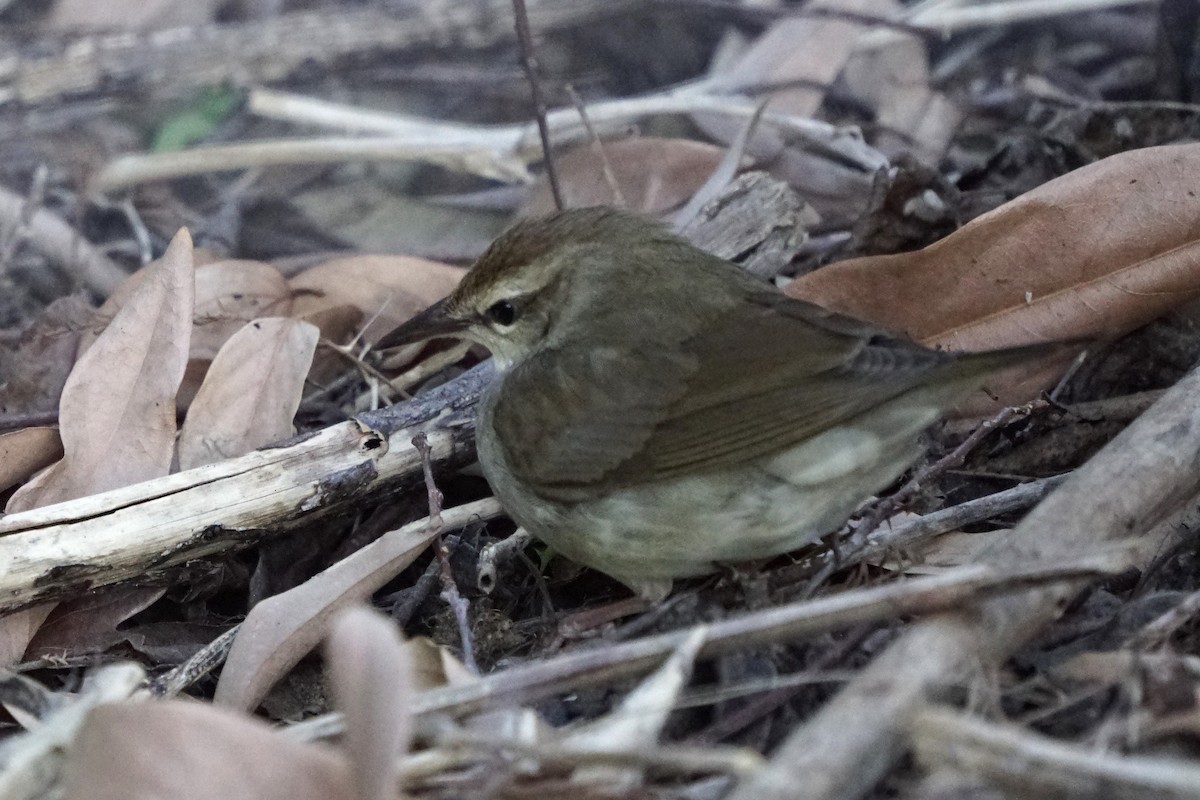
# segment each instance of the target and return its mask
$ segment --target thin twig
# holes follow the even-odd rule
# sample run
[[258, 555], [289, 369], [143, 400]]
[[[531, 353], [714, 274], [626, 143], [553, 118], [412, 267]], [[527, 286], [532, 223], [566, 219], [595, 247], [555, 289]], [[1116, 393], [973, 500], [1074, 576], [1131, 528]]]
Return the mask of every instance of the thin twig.
[[1153, 650], [1163, 646], [1178, 629], [1200, 614], [1200, 591], [1196, 591], [1184, 597], [1180, 602], [1145, 626], [1131, 639], [1126, 648], [1134, 652]]
[[191, 656], [188, 660], [166, 673], [151, 679], [148, 687], [151, 693], [158, 697], [171, 697], [180, 693], [198, 681], [224, 662], [241, 625], [234, 625]]
[[[390, 598], [384, 598], [384, 603], [394, 602], [391, 613], [393, 619], [399, 627], [405, 627], [411, 620], [417, 609], [432, 592], [434, 584], [441, 578], [441, 559], [431, 561], [425, 571], [412, 586], [398, 592]], [[446, 537], [446, 550], [452, 553], [461, 538], [453, 534]]]
[[592, 147], [600, 161], [603, 175], [608, 186], [613, 195], [614, 205], [621, 208], [629, 208], [628, 203], [625, 198], [609, 161], [602, 142], [588, 115], [585, 104], [572, 85], [568, 84], [566, 90], [582, 121]]
[[[795, 602], [708, 624], [700, 654], [702, 658], [783, 641], [792, 641], [835, 629], [907, 616], [959, 609], [983, 599], [1051, 583], [1114, 574], [1127, 566], [1129, 554], [1109, 548], [1102, 552], [1058, 560], [1053, 564], [1009, 564], [1001, 568], [986, 564], [974, 564], [956, 568], [935, 576], [848, 591], [811, 601]], [[485, 676], [479, 681], [423, 691], [414, 698], [414, 712], [419, 715], [450, 712], [458, 716], [489, 708], [534, 701], [561, 691], [606, 684], [639, 675], [657, 667], [685, 641], [692, 631], [684, 629], [533, 661]], [[343, 729], [340, 715], [327, 715], [290, 726], [288, 735], [304, 740], [336, 735]]]
[[10, 226], [21, 231], [22, 240], [64, 268], [73, 281], [86, 286], [99, 296], [106, 297], [129, 275], [99, 249], [81, 236], [77, 230], [56, 214], [39, 205], [32, 205], [29, 198], [0, 187], [0, 226]]
[[538, 64], [532, 40], [525, 0], [513, 0], [516, 33], [522, 57], [522, 66], [529, 82], [543, 153], [547, 176], [557, 210], [566, 208], [551, 149], [549, 126], [547, 122], [547, 109], [538, 73]]
[[433, 546], [439, 563], [443, 589], [441, 595], [453, 612], [459, 629], [464, 664], [472, 673], [478, 675], [479, 671], [474, 655], [469, 619], [469, 604], [460, 594], [452, 573], [449, 557], [449, 550], [441, 535], [443, 494], [437, 489], [433, 476], [431, 450], [424, 432], [413, 438], [412, 444], [420, 453], [429, 502], [429, 526], [439, 531]]

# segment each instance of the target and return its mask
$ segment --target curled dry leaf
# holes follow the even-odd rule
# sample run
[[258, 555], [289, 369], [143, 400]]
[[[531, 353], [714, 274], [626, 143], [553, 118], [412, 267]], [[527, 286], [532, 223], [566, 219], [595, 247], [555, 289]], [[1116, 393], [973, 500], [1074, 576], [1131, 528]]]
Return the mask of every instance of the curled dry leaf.
[[[295, 588], [266, 599], [254, 606], [242, 624], [221, 674], [214, 697], [214, 702], [244, 709], [254, 709], [272, 685], [316, 646], [326, 632], [329, 620], [338, 610], [368, 597], [416, 559], [437, 533], [424, 519], [389, 532]], [[499, 503], [490, 498], [443, 511], [444, 528], [450, 529], [476, 519], [488, 519], [500, 514]]]
[[173, 453], [176, 428], [174, 399], [186, 365], [192, 318], [195, 283], [191, 257], [191, 240], [186, 230], [179, 231], [164, 254], [148, 271], [93, 345], [79, 357], [63, 389], [58, 420], [65, 455], [32, 490], [29, 483], [14, 495], [7, 510], [15, 511], [89, 495], [167, 474]]
[[[603, 160], [594, 144], [583, 144], [557, 158], [555, 162], [566, 206], [620, 205], [605, 174], [604, 163], [606, 158], [621, 195], [630, 209], [653, 215], [661, 215], [679, 208], [695, 194], [721, 162], [725, 149], [702, 142], [678, 138], [641, 137], [602, 143]], [[555, 206], [548, 182], [544, 178], [539, 181], [523, 209], [523, 215], [545, 214], [554, 210]]]
[[[259, 317], [274, 315], [287, 316], [291, 310], [291, 294], [286, 281], [278, 270], [266, 263], [249, 260], [210, 260], [195, 268], [196, 283], [192, 333], [189, 350], [189, 361], [177, 395], [177, 409], [188, 408], [200, 385], [213, 358], [224, 343], [245, 324]], [[128, 277], [94, 315], [103, 323], [111, 319], [127, 301], [152, 265], [148, 265]], [[103, 327], [85, 334], [80, 342], [80, 353], [89, 348]]]
[[444, 647], [425, 637], [413, 637], [405, 641], [412, 667], [412, 679], [419, 692], [446, 685], [461, 685], [478, 681], [478, 676], [469, 671], [466, 666]]
[[[786, 289], [787, 294], [896, 330], [927, 344], [966, 352], [1043, 341], [1119, 337], [1200, 294], [1200, 199], [1194, 186], [1200, 178], [1200, 143], [1142, 149], [1112, 156], [1047, 183], [978, 218], [946, 238], [917, 252], [845, 260], [795, 279]], [[1023, 402], [1058, 377], [1070, 354], [1052, 364], [1030, 365], [1021, 375], [1008, 371], [988, 384], [1007, 403]]]
[[[906, 153], [914, 155], [927, 164], [937, 164], [958, 127], [962, 113], [946, 95], [931, 89], [926, 43], [916, 36], [894, 30], [876, 31], [876, 35], [862, 35], [841, 76], [846, 90], [874, 112], [874, 123], [878, 131], [874, 141], [879, 148], [890, 156]], [[901, 4], [887, 0], [875, 11], [896, 19], [902, 11]]]
[[293, 434], [293, 419], [300, 402], [305, 379], [311, 365], [319, 334], [316, 327], [303, 321], [280, 318], [265, 318], [246, 324], [226, 342], [213, 362], [191, 406], [179, 436], [178, 451], [179, 469], [188, 469], [245, 453]]
[[[770, 111], [811, 118], [823, 104], [827, 92], [872, 30], [872, 24], [851, 18], [855, 15], [887, 17], [900, 5], [893, 0], [816, 0], [804, 7], [815, 14], [780, 19], [739, 54], [730, 53], [714, 64], [711, 78], [734, 92], [757, 86], [782, 86], [771, 94]], [[872, 187], [872, 175], [806, 149], [803, 144], [769, 126], [761, 126], [747, 146], [747, 152], [775, 177], [794, 187], [821, 215], [825, 223], [849, 225], [863, 213]], [[704, 131], [721, 142], [732, 142], [740, 123], [722, 115], [701, 113], [692, 116]], [[885, 156], [876, 152], [879, 166], [886, 166]]]
[[97, 707], [88, 716], [70, 752], [65, 769], [65, 797], [69, 800], [125, 800], [129, 798], [171, 798], [175, 800], [350, 800], [355, 797], [347, 763], [340, 753], [292, 740], [258, 721], [208, 704], [169, 700], [151, 703], [120, 703]]
[[1133, 150], [1091, 164], [1045, 184], [980, 217], [939, 242], [916, 252], [847, 260], [802, 276], [787, 286], [787, 293], [904, 333], [922, 342], [958, 350], [978, 350], [1039, 341], [1120, 336], [1200, 294], [1200, 198], [1195, 187], [1200, 180], [1200, 143]]
[[345, 751], [353, 766], [352, 775], [356, 785], [358, 800], [394, 800], [398, 759], [407, 749], [412, 735], [414, 682], [411, 657], [394, 622], [381, 614], [365, 607], [355, 607], [343, 611], [334, 619], [326, 651], [330, 682], [337, 706], [345, 716]]

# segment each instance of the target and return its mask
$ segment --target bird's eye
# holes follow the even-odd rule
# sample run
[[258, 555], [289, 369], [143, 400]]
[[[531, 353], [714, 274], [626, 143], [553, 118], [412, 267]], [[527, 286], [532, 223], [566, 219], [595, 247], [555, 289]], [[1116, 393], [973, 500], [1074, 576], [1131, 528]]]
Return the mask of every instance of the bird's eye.
[[505, 326], [513, 325], [517, 317], [517, 309], [511, 301], [507, 300], [500, 300], [491, 305], [486, 312], [487, 316], [498, 325]]

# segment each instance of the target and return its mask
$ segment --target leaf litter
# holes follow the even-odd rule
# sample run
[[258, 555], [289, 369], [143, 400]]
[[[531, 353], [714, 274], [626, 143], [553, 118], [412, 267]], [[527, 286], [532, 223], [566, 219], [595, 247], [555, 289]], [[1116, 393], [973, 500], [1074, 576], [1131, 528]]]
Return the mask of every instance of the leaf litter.
[[[875, 543], [867, 558], [815, 548], [746, 576], [685, 585], [665, 607], [602, 623], [583, 641], [569, 612], [587, 611], [621, 591], [535, 548], [495, 561], [484, 591], [477, 554], [508, 531], [466, 457], [441, 439], [436, 487], [451, 499], [435, 516], [458, 532], [446, 566], [468, 599], [473, 655], [484, 677], [465, 677], [429, 543], [440, 535], [417, 475], [390, 485], [398, 494], [359, 493], [370, 471], [326, 475], [305, 505], [313, 516], [298, 526], [195, 532], [223, 544], [108, 589], [83, 575], [64, 601], [11, 609], [0, 624], [0, 658], [38, 682], [0, 681], [0, 698], [19, 721], [0, 744], [0, 781], [27, 780], [30, 764], [55, 765], [22, 787], [32, 797], [50, 785], [67, 796], [746, 796], [755, 779], [784, 781], [800, 760], [762, 758], [818, 722], [829, 697], [854, 696], [821, 685], [821, 675], [870, 663], [911, 621], [996, 590], [934, 593], [996, 555], [1023, 547], [1013, 530], [1030, 502], [1014, 496], [988, 510], [982, 502], [1079, 467], [1121, 430], [1127, 397], [1172, 386], [1200, 356], [1195, 247], [1198, 114], [1160, 101], [1200, 97], [1176, 32], [1196, 23], [1183, 2], [1157, 9], [1075, 11], [1030, 28], [1042, 61], [1010, 46], [1022, 29], [994, 19], [981, 34], [953, 33], [935, 44], [927, 10], [886, 0], [832, 0], [796, 9], [711, 9], [687, 20], [668, 9], [547, 29], [543, 80], [565, 113], [582, 97], [599, 135], [563, 134], [556, 157], [571, 203], [613, 200], [665, 218], [685, 205], [723, 162], [744, 171], [722, 194], [702, 198], [706, 221], [770, 179], [821, 218], [808, 215], [781, 267], [763, 272], [794, 295], [899, 331], [933, 346], [970, 350], [1061, 339], [1086, 339], [1088, 353], [1064, 376], [1065, 363], [987, 387], [1008, 408], [952, 465], [942, 455], [962, 443], [963, 422], [932, 432], [928, 468], [888, 523], [871, 533], [868, 507], [841, 536], [858, 531]], [[159, 254], [90, 311], [48, 305], [73, 284], [96, 285], [67, 255], [56, 208], [21, 208], [18, 219], [56, 218], [15, 245], [0, 237], [4, 284], [16, 308], [49, 307], [40, 321], [2, 316], [0, 479], [8, 514], [53, 503], [89, 504], [120, 488], [136, 507], [140, 489], [166, 493], [172, 470], [219, 470], [259, 448], [281, 448], [411, 388], [436, 387], [456, 405], [456, 377], [486, 356], [477, 349], [412, 348], [379, 361], [367, 352], [381, 335], [452, 289], [485, 240], [504, 221], [496, 209], [470, 211], [438, 203], [496, 187], [474, 176], [515, 157], [537, 166], [533, 147], [480, 158], [487, 139], [512, 119], [527, 119], [526, 85], [495, 69], [496, 52], [475, 50], [471, 37], [435, 42], [414, 61], [363, 69], [381, 50], [360, 47], [357, 62], [309, 61], [403, 112], [402, 116], [327, 102], [315, 118], [299, 97], [273, 124], [436, 134], [439, 145], [465, 144], [454, 171], [409, 162], [261, 168], [133, 187], [123, 207], [56, 176], [52, 194], [30, 191], [30, 205], [70, 195], [86, 210], [78, 235], [134, 268], [141, 254]], [[1102, 742], [1110, 767], [1166, 751], [1180, 770], [1195, 766], [1174, 746], [1194, 738], [1195, 670], [1140, 676], [1112, 667], [1116, 653], [1147, 655], [1148, 631], [1173, 625], [1155, 641], [1178, 665], [1196, 654], [1194, 547], [1151, 527], [1140, 544], [1161, 534], [1158, 559], [1136, 564], [1136, 580], [1115, 578], [1084, 593], [1060, 620], [971, 687], [998, 699], [991, 714], [973, 714], [972, 747], [993, 758], [1002, 734], [1061, 759], [1044, 739]], [[50, 705], [89, 707], [63, 669], [132, 658], [205, 702], [153, 700], [134, 680], [104, 697], [132, 699], [75, 715], [51, 750], [35, 741], [55, 713], [20, 705], [38, 686]], [[857, 606], [865, 592], [910, 590], [896, 576], [934, 573], [913, 581], [925, 604], [834, 618], [825, 628], [705, 654], [707, 625], [726, 619], [756, 624], [774, 613]], [[867, 779], [882, 795], [937, 770], [955, 769], [959, 781], [1003, 781], [966, 772], [939, 745], [963, 715], [934, 708], [907, 735], [920, 764], [884, 764]], [[252, 109], [234, 107], [196, 133], [201, 144], [278, 136]], [[247, 717], [291, 691], [305, 708], [345, 711], [287, 727], [290, 737]], [[899, 529], [979, 501], [979, 511], [906, 551]], [[371, 412], [353, 440], [386, 460], [409, 445]], [[212, 19], [206, 4], [198, 21], [167, 3], [127, 18], [131, 28], [181, 26]], [[127, 124], [99, 110], [71, 134], [92, 152], [118, 154], [100, 133]], [[500, 211], [548, 208], [545, 181], [497, 196]], [[187, 82], [172, 84], [150, 127], [161, 131], [186, 115]], [[86, 9], [60, 2], [42, 23], [47, 31], [94, 28]], [[1, 170], [5, 184], [24, 188], [31, 168], [18, 132]], [[208, 36], [238, 35], [257, 23], [244, 8], [224, 10]], [[353, 249], [298, 254], [268, 232], [273, 218], [296, 229], [292, 241]], [[686, 687], [723, 676], [712, 693], [732, 700], [684, 711]], [[404, 598], [404, 637], [391, 620], [347, 607]], [[430, 242], [455, 264], [423, 259], [417, 249], [371, 254], [379, 242]], [[68, 164], [62, 121], [50, 125], [38, 151]], [[307, 677], [322, 639], [335, 704]], [[658, 631], [693, 630], [653, 656], [635, 655]], [[1107, 550], [1073, 553], [1083, 573], [1115, 564]], [[306, 556], [282, 571], [268, 551], [288, 541]], [[265, 24], [297, 24], [303, 11], [259, 9]], [[745, 144], [729, 147], [764, 98], [761, 121]], [[125, 128], [126, 151], [151, 148], [150, 135]], [[319, 97], [328, 88], [299, 74], [291, 89]], [[1121, 47], [1097, 34], [1108, 23], [1133, 34]], [[1125, 789], [1149, 791], [1148, 777], [1121, 772]], [[432, 708], [452, 709], [432, 734], [423, 727]], [[620, 116], [620, 103], [677, 109]], [[1111, 489], [1113, 498], [1151, 490], [1134, 480]], [[1111, 626], [1112, 641], [1098, 645], [1083, 629]], [[118, 103], [102, 82], [76, 91]], [[1011, 570], [1049, 581], [1044, 563]], [[147, 69], [137, 80], [201, 71]], [[186, 226], [205, 253], [193, 266]], [[343, 730], [341, 744], [302, 741]], [[150, 64], [158, 52], [152, 38], [138, 41]], [[377, 75], [411, 80], [405, 95]], [[215, 637], [238, 623], [231, 650]], [[57, 429], [34, 417], [57, 409]], [[1169, 607], [1181, 621], [1146, 618]]]

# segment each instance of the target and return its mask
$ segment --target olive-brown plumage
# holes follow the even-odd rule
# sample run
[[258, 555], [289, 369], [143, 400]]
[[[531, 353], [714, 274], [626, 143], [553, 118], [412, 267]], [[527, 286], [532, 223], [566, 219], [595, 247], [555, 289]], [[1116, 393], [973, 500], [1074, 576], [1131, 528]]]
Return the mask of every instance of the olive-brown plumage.
[[647, 597], [663, 597], [676, 577], [707, 573], [716, 563], [761, 558], [792, 550], [837, 527], [862, 501], [897, 477], [917, 454], [917, 437], [942, 411], [996, 368], [1029, 356], [1025, 350], [959, 355], [933, 351], [862, 323], [791, 298], [641, 217], [603, 207], [567, 211], [519, 223], [496, 240], [450, 296], [383, 339], [382, 348], [443, 334], [467, 337], [491, 349], [500, 373], [481, 403], [477, 432], [479, 459], [495, 493], [517, 522], [567, 556], [612, 575]]

